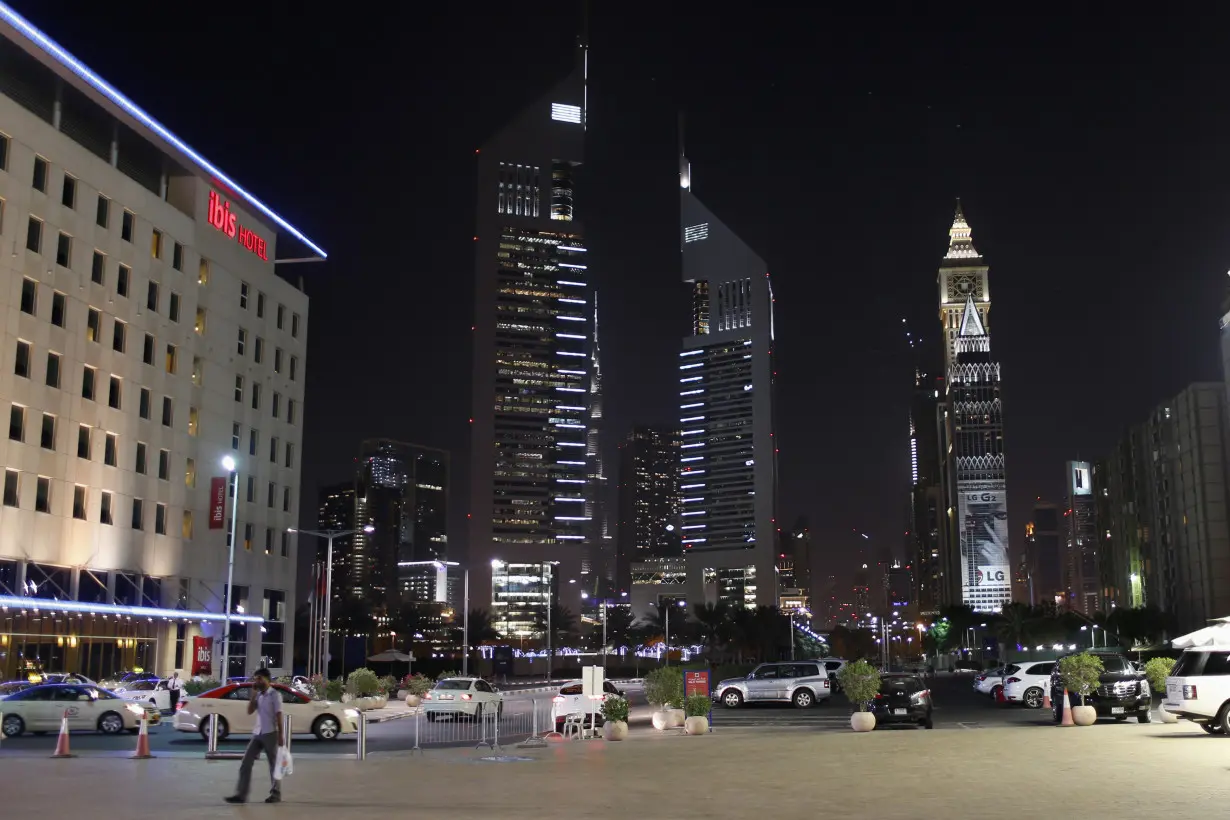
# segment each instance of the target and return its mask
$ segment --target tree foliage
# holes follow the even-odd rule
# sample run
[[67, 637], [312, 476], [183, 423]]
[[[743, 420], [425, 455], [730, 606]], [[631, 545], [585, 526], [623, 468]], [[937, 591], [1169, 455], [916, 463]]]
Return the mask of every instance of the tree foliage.
[[1083, 652], [1062, 658], [1059, 662], [1060, 674], [1066, 689], [1079, 695], [1081, 700], [1081, 706], [1085, 704], [1085, 697], [1091, 694], [1098, 687], [1104, 668], [1102, 661], [1097, 655], [1087, 652]]
[[846, 665], [836, 674], [843, 691], [850, 702], [859, 711], [866, 711], [869, 703], [879, 693], [881, 682], [880, 672], [865, 660], [860, 659]]

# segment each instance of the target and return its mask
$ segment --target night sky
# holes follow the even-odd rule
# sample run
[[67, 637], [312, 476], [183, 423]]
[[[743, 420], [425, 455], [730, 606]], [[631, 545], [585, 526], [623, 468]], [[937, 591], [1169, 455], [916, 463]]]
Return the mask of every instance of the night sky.
[[[913, 362], [901, 320], [938, 355], [937, 272], [958, 195], [990, 270], [992, 351], [1002, 360], [1011, 537], [1019, 549], [1032, 498], [1062, 495], [1064, 459], [1103, 456], [1121, 431], [1192, 381], [1221, 378], [1217, 324], [1230, 266], [1230, 118], [1226, 11], [1191, 16], [1084, 11], [1076, 4], [1028, 18], [948, 4], [864, 16], [761, 2], [724, 15], [711, 3], [593, 3], [587, 184], [577, 194], [600, 298], [609, 454], [630, 425], [675, 420], [678, 339], [688, 330], [689, 304], [679, 275], [676, 111], [684, 111], [695, 193], [768, 262], [777, 298], [780, 521], [806, 514], [824, 559], [843, 577], [861, 543], [873, 552], [902, 549], [909, 482], [907, 424]], [[329, 251], [328, 264], [289, 266], [311, 297], [302, 524], [314, 524], [317, 485], [348, 479], [361, 437], [386, 436], [453, 450], [453, 551], [464, 558], [475, 191], [473, 149], [570, 69], [580, 3], [413, 4], [401, 9], [304, 5], [290, 17], [257, 0], [211, 13], [151, 0], [115, 4], [16, 0], [16, 8]]]

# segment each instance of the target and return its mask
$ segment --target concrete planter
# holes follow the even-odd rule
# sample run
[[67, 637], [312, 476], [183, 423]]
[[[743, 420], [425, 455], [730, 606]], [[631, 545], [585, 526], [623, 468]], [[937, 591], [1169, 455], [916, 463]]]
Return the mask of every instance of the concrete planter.
[[692, 716], [685, 718], [684, 723], [685, 732], [689, 735], [699, 735], [708, 733], [709, 727], [707, 716]]
[[415, 708], [421, 705], [421, 697], [412, 693], [407, 693], [404, 698], [404, 701], [407, 707]]
[[671, 716], [669, 728], [678, 728], [684, 725], [686, 714], [683, 709], [670, 709], [669, 712]]
[[1097, 717], [1097, 713], [1095, 707], [1086, 705], [1084, 706], [1072, 706], [1073, 721], [1078, 726], [1089, 726], [1095, 724]]
[[609, 721], [603, 724], [602, 730], [604, 738], [609, 741], [621, 741], [627, 738], [628, 732], [628, 724], [623, 721]]
[[684, 716], [683, 710], [662, 707], [655, 711], [652, 716], [652, 723], [655, 729], [662, 730], [677, 728], [683, 724]]
[[867, 712], [860, 711], [852, 714], [851, 719], [851, 728], [856, 732], [870, 732], [875, 728], [876, 722], [874, 714]]

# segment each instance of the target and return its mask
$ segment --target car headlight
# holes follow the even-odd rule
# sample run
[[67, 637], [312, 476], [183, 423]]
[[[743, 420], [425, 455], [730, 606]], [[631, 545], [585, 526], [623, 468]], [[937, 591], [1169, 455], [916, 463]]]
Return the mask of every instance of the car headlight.
[[130, 712], [139, 717], [144, 715], [145, 711], [143, 707], [137, 704], [131, 703], [127, 703], [126, 707]]
[[346, 709], [344, 712], [345, 716], [353, 720], [358, 720], [360, 716], [360, 711], [353, 709]]

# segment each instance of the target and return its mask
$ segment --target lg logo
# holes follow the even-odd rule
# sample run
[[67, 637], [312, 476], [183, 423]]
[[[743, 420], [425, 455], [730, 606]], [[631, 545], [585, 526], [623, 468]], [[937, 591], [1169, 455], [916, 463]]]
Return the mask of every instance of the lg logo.
[[975, 580], [976, 584], [980, 585], [985, 582], [1002, 583], [1006, 581], [1005, 573], [1001, 570], [991, 570], [985, 571], [980, 569], [976, 571]]

